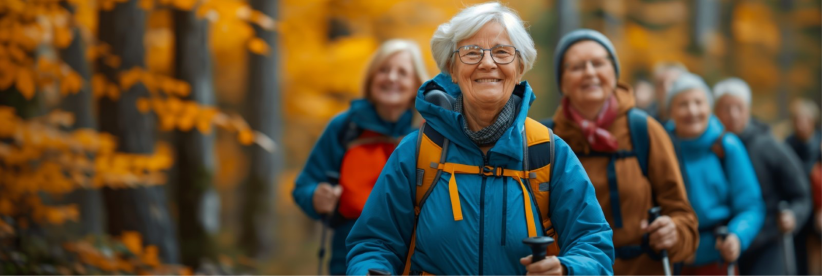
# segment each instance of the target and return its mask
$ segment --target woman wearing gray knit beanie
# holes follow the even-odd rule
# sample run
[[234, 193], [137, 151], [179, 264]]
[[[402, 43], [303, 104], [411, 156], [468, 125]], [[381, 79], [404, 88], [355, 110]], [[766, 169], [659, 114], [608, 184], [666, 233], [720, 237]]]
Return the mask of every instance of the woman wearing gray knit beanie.
[[[724, 128], [719, 120], [711, 114], [713, 98], [709, 89], [701, 77], [687, 72], [680, 75], [672, 85], [666, 96], [666, 106], [671, 119], [665, 126], [673, 139], [673, 143], [680, 162], [685, 185], [688, 190], [688, 196], [698, 218], [700, 238], [695, 257], [689, 260], [681, 275], [726, 275], [728, 267], [732, 268], [741, 253], [749, 247], [762, 227], [765, 216], [765, 209], [759, 184], [747, 152], [740, 139], [733, 134], [724, 132]], [[721, 233], [721, 228], [725, 228], [726, 233]]]
[[[551, 121], [545, 121], [546, 125], [551, 126], [556, 134], [569, 143], [592, 180], [601, 208], [614, 231], [613, 241], [616, 251], [616, 261], [613, 267], [615, 275], [666, 275], [671, 267], [670, 262], [683, 261], [692, 256], [698, 245], [697, 219], [690, 206], [679, 172], [679, 167], [669, 136], [658, 122], [635, 107], [635, 99], [630, 87], [618, 82], [619, 72], [618, 58], [610, 41], [602, 34], [593, 30], [581, 29], [569, 33], [560, 40], [554, 60], [559, 91], [563, 94], [562, 104]], [[654, 207], [659, 207], [662, 215], [649, 223], [648, 212]]]

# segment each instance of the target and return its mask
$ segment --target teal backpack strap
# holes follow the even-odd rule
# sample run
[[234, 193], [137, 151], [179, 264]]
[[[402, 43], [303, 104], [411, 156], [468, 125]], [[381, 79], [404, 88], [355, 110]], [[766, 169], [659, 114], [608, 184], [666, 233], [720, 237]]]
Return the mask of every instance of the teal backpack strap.
[[648, 176], [648, 164], [650, 148], [650, 140], [648, 130], [647, 118], [650, 116], [639, 108], [633, 108], [628, 111], [628, 121], [632, 146], [637, 158], [640, 167], [644, 176]]

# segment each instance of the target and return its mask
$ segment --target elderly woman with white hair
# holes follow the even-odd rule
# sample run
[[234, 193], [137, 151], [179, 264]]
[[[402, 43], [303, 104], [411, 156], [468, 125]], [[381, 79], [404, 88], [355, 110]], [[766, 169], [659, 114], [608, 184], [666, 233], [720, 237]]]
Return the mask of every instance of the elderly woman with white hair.
[[[811, 210], [811, 201], [808, 195], [810, 188], [800, 161], [789, 147], [779, 142], [774, 138], [768, 125], [751, 116], [751, 91], [747, 83], [738, 78], [730, 78], [717, 83], [713, 88], [715, 100], [715, 113], [727, 130], [739, 136], [748, 152], [761, 188], [767, 216], [764, 226], [740, 259], [740, 270], [742, 275], [796, 275], [785, 271], [785, 260], [779, 260], [777, 255], [782, 253], [782, 235], [788, 233], [794, 234], [801, 229]], [[780, 208], [779, 203], [784, 201], [788, 204], [788, 208]], [[795, 265], [790, 268], [795, 269]]]
[[[714, 100], [709, 89], [701, 77], [685, 71], [676, 79], [667, 93], [665, 103], [671, 119], [664, 127], [671, 136], [680, 165], [689, 200], [698, 218], [700, 238], [695, 257], [684, 269], [683, 275], [726, 275], [726, 267], [719, 263], [730, 264], [736, 261], [741, 253], [749, 247], [760, 230], [765, 219], [765, 207], [762, 201], [760, 186], [747, 152], [741, 141], [733, 134], [725, 132], [721, 122], [711, 114], [711, 108]], [[719, 227], [725, 227], [729, 233], [721, 233]], [[717, 234], [726, 236], [717, 238]]]
[[[420, 130], [404, 139], [388, 161], [347, 241], [349, 275], [364, 275], [374, 270], [392, 274], [483, 275], [611, 275], [613, 262], [612, 232], [601, 210], [586, 172], [567, 144], [538, 122], [527, 117], [528, 110], [535, 97], [530, 86], [521, 76], [532, 67], [536, 57], [534, 45], [521, 20], [512, 10], [497, 3], [487, 3], [466, 8], [436, 30], [431, 43], [433, 55], [442, 73], [422, 86], [417, 94], [416, 107], [426, 121]], [[531, 257], [531, 248], [522, 241], [547, 235], [557, 239], [547, 248], [547, 257]]]

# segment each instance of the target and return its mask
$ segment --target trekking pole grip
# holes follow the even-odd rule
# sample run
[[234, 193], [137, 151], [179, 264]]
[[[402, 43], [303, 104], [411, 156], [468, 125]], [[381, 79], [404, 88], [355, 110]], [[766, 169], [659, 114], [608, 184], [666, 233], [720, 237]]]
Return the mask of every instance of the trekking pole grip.
[[542, 260], [546, 257], [547, 253], [547, 246], [554, 243], [554, 239], [552, 237], [544, 236], [538, 236], [536, 237], [531, 237], [523, 239], [523, 244], [527, 245], [531, 248], [532, 254], [532, 263], [534, 263]]

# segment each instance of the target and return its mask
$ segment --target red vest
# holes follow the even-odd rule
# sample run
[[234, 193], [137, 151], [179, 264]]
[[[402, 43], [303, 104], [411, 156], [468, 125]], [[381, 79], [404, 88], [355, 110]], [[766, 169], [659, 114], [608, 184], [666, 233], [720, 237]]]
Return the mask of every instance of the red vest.
[[340, 184], [342, 187], [342, 193], [339, 202], [338, 212], [347, 219], [354, 219], [359, 217], [372, 189], [387, 161], [399, 142], [401, 138], [396, 139], [368, 130], [364, 130], [357, 139], [350, 142], [345, 146], [347, 150], [342, 160], [340, 172]]

